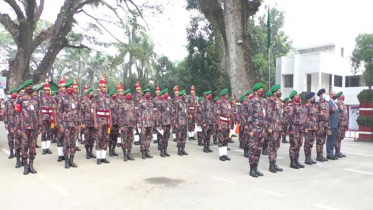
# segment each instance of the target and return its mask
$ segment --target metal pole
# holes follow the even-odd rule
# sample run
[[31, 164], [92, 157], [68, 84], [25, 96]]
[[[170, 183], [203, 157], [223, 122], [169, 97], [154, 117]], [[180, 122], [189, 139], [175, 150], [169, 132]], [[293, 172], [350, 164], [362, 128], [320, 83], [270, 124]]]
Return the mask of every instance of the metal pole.
[[268, 67], [268, 78], [269, 78], [268, 82], [269, 88], [268, 86], [269, 90], [268, 88], [269, 91], [271, 86], [270, 85], [270, 63], [271, 63], [270, 59], [270, 55], [271, 49], [269, 45], [269, 52], [268, 50], [269, 54], [268, 57], [269, 55], [269, 60], [268, 64], [269, 62]]

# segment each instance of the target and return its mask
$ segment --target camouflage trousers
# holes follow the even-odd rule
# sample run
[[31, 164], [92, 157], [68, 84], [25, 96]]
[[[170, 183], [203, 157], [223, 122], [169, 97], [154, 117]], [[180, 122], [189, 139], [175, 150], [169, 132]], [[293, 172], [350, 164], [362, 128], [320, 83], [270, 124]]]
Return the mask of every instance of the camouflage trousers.
[[219, 130], [217, 134], [218, 142], [219, 147], [227, 146], [228, 144], [229, 139], [229, 135], [230, 129], [228, 128], [222, 128], [222, 130]]
[[308, 130], [308, 133], [305, 133], [305, 134], [304, 151], [305, 155], [311, 155], [312, 153], [312, 149], [315, 142], [316, 135], [316, 131], [314, 130]]
[[327, 128], [322, 125], [324, 124], [319, 123], [319, 126], [316, 132], [316, 147], [317, 153], [322, 153], [323, 151], [324, 145], [325, 147], [327, 132]]
[[76, 129], [74, 134], [74, 138], [76, 142], [76, 146], [78, 146], [78, 141], [80, 133], [82, 128], [81, 127], [81, 123], [79, 122], [75, 122], [75, 126], [76, 124], [75, 129]]
[[203, 136], [203, 132], [197, 132], [197, 138], [198, 142], [202, 142], [204, 138]]
[[216, 141], [217, 140], [218, 128], [218, 123], [216, 123], [212, 130], [212, 132], [213, 140]]
[[9, 149], [12, 150], [14, 149], [15, 143], [15, 131], [14, 126], [9, 123], [8, 126], [8, 132], [7, 136]]
[[273, 131], [269, 138], [268, 139], [268, 143], [269, 149], [268, 153], [269, 161], [273, 161], [276, 160], [277, 156], [277, 152], [280, 146], [281, 139], [282, 133], [284, 131]]
[[83, 139], [83, 136], [85, 132], [85, 128], [83, 129], [82, 127], [79, 134], [79, 139], [80, 139], [82, 144], [84, 144], [85, 143]]
[[41, 137], [41, 141], [50, 141], [52, 139], [52, 135], [51, 122], [49, 121], [43, 121], [42, 124], [42, 130], [41, 128], [42, 133]]
[[248, 149], [249, 162], [250, 164], [255, 163], [257, 163], [258, 165], [260, 158], [262, 149], [264, 141], [264, 131], [262, 126], [253, 126], [253, 137], [249, 137], [248, 142]]
[[134, 128], [132, 127], [125, 127], [125, 130], [122, 132], [121, 133], [122, 145], [121, 143], [122, 149], [125, 149], [132, 150], [132, 146], [134, 138]]
[[181, 146], [185, 145], [187, 136], [187, 125], [178, 125], [177, 134], [177, 146]]
[[146, 127], [141, 130], [141, 145], [140, 149], [141, 151], [145, 151], [149, 149], [150, 143], [151, 139], [152, 141], [152, 136], [153, 128], [151, 127]]
[[337, 136], [334, 146], [336, 150], [340, 150], [341, 145], [341, 141], [344, 139], [347, 128], [348, 127], [340, 127], [338, 130]]
[[57, 147], [63, 147], [64, 139], [64, 132], [61, 132], [61, 130], [59, 127], [57, 130]]
[[158, 141], [159, 139], [158, 145], [158, 149], [160, 150], [164, 149], [168, 147], [168, 143], [170, 136], [171, 125], [164, 125], [162, 126], [163, 132], [163, 137], [159, 132], [158, 135]]
[[109, 147], [115, 145], [116, 145], [118, 137], [119, 137], [119, 129], [120, 131], [119, 125], [113, 125], [110, 129], [109, 141], [108, 145], [109, 143]]
[[22, 160], [24, 161], [31, 160], [31, 161], [35, 159], [36, 153], [35, 146], [37, 135], [37, 129], [22, 129]]
[[19, 129], [15, 129], [15, 138], [14, 136], [15, 142], [15, 150], [16, 156], [17, 156], [21, 157], [22, 147], [22, 135], [19, 135], [18, 133]]
[[98, 127], [98, 131], [96, 141], [96, 150], [100, 151], [101, 150], [107, 151], [108, 137], [108, 125], [99, 125]]
[[290, 124], [288, 123], [283, 123], [283, 128], [282, 137], [282, 141], [285, 141], [286, 140], [286, 136], [289, 135], [290, 128]]
[[240, 124], [239, 131], [239, 135], [238, 136], [240, 144], [240, 148], [242, 146], [243, 148], [244, 142], [244, 136], [243, 138], [244, 132], [244, 126], [243, 125], [241, 126]]
[[203, 142], [207, 144], [211, 143], [210, 142], [211, 137], [213, 128], [213, 124], [207, 124], [206, 127], [203, 127], [202, 125], [203, 138]]
[[193, 117], [192, 118], [188, 117], [188, 132], [191, 132], [195, 130], [195, 125], [196, 121], [195, 123], [195, 117], [193, 113], [192, 115]]
[[52, 130], [52, 139], [56, 140], [57, 138], [58, 128], [54, 127]]
[[302, 130], [300, 130], [296, 129], [295, 131], [294, 129], [294, 135], [290, 134], [289, 133], [289, 137], [292, 136], [292, 138], [290, 138], [290, 140], [289, 155], [291, 160], [295, 160], [296, 157], [299, 156], [300, 148], [302, 147], [303, 141], [303, 135], [304, 135]]
[[243, 127], [242, 136], [242, 143], [243, 149], [249, 149], [249, 140], [250, 136], [249, 135], [249, 131], [248, 126], [245, 130], [245, 126], [241, 126]]
[[63, 153], [65, 157], [69, 155], [75, 155], [76, 149], [76, 138], [77, 128], [75, 127], [69, 127], [65, 126], [64, 129], [63, 140], [64, 138], [63, 147]]
[[94, 145], [94, 143], [97, 138], [97, 130], [92, 127], [86, 127], [84, 130], [84, 143], [86, 148], [93, 147]]

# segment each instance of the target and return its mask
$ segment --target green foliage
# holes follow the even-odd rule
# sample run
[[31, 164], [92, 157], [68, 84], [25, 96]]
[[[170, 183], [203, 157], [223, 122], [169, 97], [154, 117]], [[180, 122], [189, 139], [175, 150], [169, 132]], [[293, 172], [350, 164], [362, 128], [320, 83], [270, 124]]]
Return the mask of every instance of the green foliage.
[[359, 71], [363, 64], [365, 69], [363, 73], [363, 77], [365, 82], [367, 86], [368, 86], [370, 90], [373, 84], [373, 34], [359, 34], [357, 38], [356, 39], [356, 45], [351, 58], [352, 66], [354, 69], [355, 73]]

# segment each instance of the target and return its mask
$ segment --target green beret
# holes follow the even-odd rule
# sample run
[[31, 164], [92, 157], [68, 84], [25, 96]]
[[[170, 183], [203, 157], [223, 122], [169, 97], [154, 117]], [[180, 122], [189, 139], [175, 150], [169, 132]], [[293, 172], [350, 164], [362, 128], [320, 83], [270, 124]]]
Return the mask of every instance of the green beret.
[[16, 92], [16, 89], [11, 89], [13, 90], [10, 90], [8, 94], [12, 94], [12, 93]]
[[233, 100], [233, 98], [231, 97], [229, 97], [229, 102], [232, 102]]
[[281, 88], [279, 84], [275, 84], [273, 87], [272, 85], [271, 92], [275, 92]]
[[166, 88], [162, 90], [159, 94], [159, 96], [166, 94], [168, 92], [168, 88]]
[[296, 90], [293, 90], [290, 95], [289, 98], [291, 99], [296, 95], [298, 94]]
[[108, 94], [110, 96], [114, 95], [114, 94], [117, 90], [117, 88], [113, 88]]
[[150, 89], [149, 88], [145, 88], [147, 89], [143, 90], [143, 94], [147, 93], [145, 92], [150, 92]]
[[23, 85], [25, 87], [26, 87], [33, 84], [33, 80], [31, 79], [26, 81], [25, 81]]
[[199, 102], [204, 100], [204, 97], [199, 97], [198, 99], [198, 103]]
[[250, 89], [245, 95], [247, 96], [253, 93], [252, 89], [251, 91]]
[[247, 95], [242, 95], [239, 100], [241, 104], [243, 102], [246, 96]]
[[131, 91], [132, 90], [128, 89], [124, 91], [124, 95], [125, 95], [131, 92]]
[[19, 86], [15, 91], [17, 92], [17, 93], [23, 89], [24, 87], [24, 85]]
[[220, 99], [217, 95], [213, 100], [213, 102], [215, 102], [219, 100]]
[[184, 88], [181, 92], [180, 90], [178, 96], [182, 96], [182, 95], [186, 94], [186, 92]]
[[73, 81], [71, 80], [72, 81], [68, 81], [65, 85], [66, 88], [73, 85]]
[[204, 95], [208, 95], [212, 94], [212, 91], [211, 90], [209, 91], [204, 92], [203, 96]]
[[91, 88], [90, 88], [86, 91], [86, 95], [87, 95], [94, 90]]
[[273, 96], [273, 93], [270, 91], [266, 93], [267, 98], [268, 97]]
[[283, 102], [288, 102], [290, 99], [288, 97], [284, 99]]
[[340, 92], [335, 96], [338, 98], [343, 95], [343, 94], [342, 90], [341, 92]]
[[58, 92], [56, 91], [52, 91], [51, 94], [52, 97], [54, 95]]
[[261, 88], [263, 88], [263, 83], [257, 83], [253, 88], [254, 91], [256, 91], [260, 89]]
[[220, 97], [221, 96], [228, 94], [228, 88], [224, 88], [220, 93]]

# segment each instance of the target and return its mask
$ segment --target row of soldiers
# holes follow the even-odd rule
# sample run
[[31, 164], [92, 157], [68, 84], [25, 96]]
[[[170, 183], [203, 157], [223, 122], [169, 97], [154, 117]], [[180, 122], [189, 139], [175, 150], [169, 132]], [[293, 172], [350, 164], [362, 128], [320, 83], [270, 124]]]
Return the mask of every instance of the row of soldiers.
[[[212, 152], [210, 148], [210, 139], [213, 134], [214, 143], [219, 144], [219, 159], [223, 161], [232, 160], [227, 156], [228, 143], [232, 142], [230, 133], [239, 122], [239, 130], [240, 148], [244, 148], [244, 156], [249, 158], [250, 166], [250, 175], [256, 177], [264, 175], [257, 169], [262, 149], [269, 152], [270, 171], [275, 173], [284, 170], [276, 164], [277, 151], [280, 146], [280, 139], [289, 129], [291, 168], [304, 168], [299, 162], [299, 151], [302, 144], [302, 137], [306, 136], [305, 148], [306, 158], [306, 164], [313, 164], [310, 153], [312, 146], [313, 131], [328, 130], [326, 123], [328, 110], [320, 103], [302, 106], [299, 95], [294, 90], [290, 96], [291, 103], [281, 100], [281, 90], [279, 85], [273, 86], [266, 99], [262, 100], [264, 96], [263, 83], [257, 83], [252, 90], [240, 98], [240, 105], [237, 110], [235, 97], [229, 98], [228, 89], [224, 89], [220, 92], [220, 96], [212, 100], [212, 91], [206, 91], [203, 97], [196, 98], [193, 85], [191, 89], [190, 97], [186, 97], [186, 91], [176, 86], [173, 89], [175, 96], [173, 100], [169, 97], [167, 88], [161, 91], [157, 86], [155, 98], [151, 99], [149, 88], [142, 90], [140, 82], [135, 83], [136, 93], [133, 98], [130, 89], [125, 90], [121, 82], [107, 95], [106, 74], [100, 81], [97, 96], [93, 95], [92, 88], [85, 87], [83, 96], [79, 96], [77, 80], [66, 82], [64, 78], [59, 82], [59, 95], [51, 95], [51, 90], [47, 80], [44, 89], [45, 96], [40, 98], [33, 94], [32, 85], [32, 80], [28, 80], [20, 88], [10, 91], [11, 99], [7, 102], [5, 126], [9, 132], [8, 139], [12, 157], [15, 138], [16, 169], [24, 165], [24, 174], [37, 173], [32, 164], [36, 156], [35, 146], [38, 134], [42, 134], [42, 142], [43, 154], [51, 154], [50, 145], [54, 135], [57, 142], [58, 162], [65, 161], [65, 168], [77, 167], [74, 161], [75, 152], [78, 148], [77, 141], [80, 133], [85, 146], [87, 159], [96, 158], [98, 164], [110, 162], [106, 159], [106, 151], [109, 146], [109, 156], [119, 156], [115, 151], [116, 143], [122, 147], [124, 161], [134, 160], [131, 152], [134, 139], [140, 134], [140, 148], [143, 159], [152, 158], [149, 151], [150, 139], [157, 139], [161, 157], [167, 157], [171, 155], [167, 152], [169, 137], [173, 134], [177, 142], [178, 156], [189, 155], [185, 150], [186, 138], [194, 139], [194, 132], [197, 128], [198, 143], [204, 147], [203, 152], [207, 153]], [[317, 160], [322, 161], [328, 160], [322, 156], [322, 149], [325, 142], [326, 133], [318, 133]], [[307, 112], [307, 107], [311, 105], [315, 107], [313, 114]], [[92, 154], [94, 143], [96, 143], [96, 155]], [[313, 127], [306, 124], [311, 123]]]

